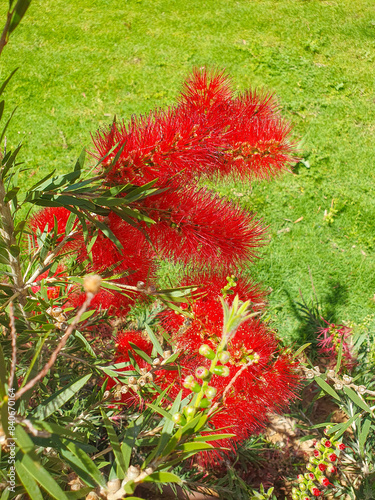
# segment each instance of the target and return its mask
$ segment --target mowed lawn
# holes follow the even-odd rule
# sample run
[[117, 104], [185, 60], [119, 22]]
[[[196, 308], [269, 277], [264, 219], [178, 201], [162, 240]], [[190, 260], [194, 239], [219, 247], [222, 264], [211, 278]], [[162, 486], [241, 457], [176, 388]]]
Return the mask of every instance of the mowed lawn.
[[41, 2], [34, 0], [22, 23], [14, 33], [0, 63], [2, 80], [16, 67], [20, 67], [6, 93], [7, 109], [19, 106], [7, 136], [8, 146], [24, 142], [22, 158], [31, 169], [24, 182], [37, 179], [52, 169], [62, 173], [71, 168], [83, 147], [90, 149], [90, 134], [116, 117], [127, 119], [133, 114], [142, 114], [155, 107], [163, 107], [173, 103], [183, 80], [192, 68], [201, 66], [225, 68], [232, 77], [234, 87], [240, 91], [249, 88], [263, 88], [276, 94], [284, 114], [293, 125], [293, 136], [303, 161], [279, 179], [246, 184], [230, 183], [209, 186], [257, 214], [269, 228], [270, 243], [260, 252], [261, 258], [244, 270], [273, 291], [269, 296], [270, 314], [278, 331], [287, 343], [296, 340], [303, 342], [301, 324], [293, 306], [299, 299], [299, 288], [307, 300], [312, 296], [309, 267], [325, 314], [331, 321], [360, 320], [375, 312], [375, 195], [374, 191], [375, 169], [375, 6], [373, 0], [167, 0], [48, 0]]

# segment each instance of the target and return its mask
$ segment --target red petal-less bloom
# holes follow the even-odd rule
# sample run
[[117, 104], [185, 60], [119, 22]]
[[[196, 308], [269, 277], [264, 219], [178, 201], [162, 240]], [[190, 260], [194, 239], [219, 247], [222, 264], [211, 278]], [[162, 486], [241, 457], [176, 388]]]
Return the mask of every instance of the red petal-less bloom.
[[[57, 223], [57, 231], [60, 236], [57, 238], [57, 242], [60, 243], [65, 235], [66, 224], [68, 219], [71, 214], [69, 210], [63, 207], [48, 207], [41, 210], [32, 216], [29, 223], [32, 230], [35, 233], [38, 228], [43, 234], [46, 227], [48, 228], [48, 232], [54, 231], [55, 219]], [[64, 250], [74, 248], [76, 244], [74, 240], [65, 245]]]
[[[264, 325], [256, 320], [249, 320], [239, 328], [228, 346], [230, 357], [229, 367], [230, 373], [227, 378], [214, 376], [209, 383], [218, 390], [215, 401], [222, 396], [230, 380], [242, 369], [241, 375], [234, 381], [230, 389], [226, 394], [222, 411], [212, 417], [211, 424], [217, 428], [229, 426], [228, 432], [233, 432], [237, 437], [219, 444], [231, 447], [266, 425], [266, 414], [284, 407], [294, 395], [298, 382], [298, 377], [295, 371], [295, 363], [279, 350], [274, 334]], [[175, 340], [177, 347], [184, 351], [193, 354], [198, 352], [200, 346], [204, 343], [215, 349], [222, 337], [223, 317], [222, 307], [215, 294], [208, 294], [191, 305], [194, 318], [185, 320], [173, 312], [164, 313], [163, 325]], [[209, 361], [198, 356], [197, 361], [201, 366], [209, 367]], [[180, 331], [176, 334], [178, 326]], [[190, 374], [184, 371], [184, 375]]]
[[176, 108], [171, 107], [165, 112], [157, 111], [139, 119], [133, 118], [128, 126], [113, 124], [109, 128], [99, 131], [93, 139], [96, 151], [92, 154], [99, 159], [105, 156], [117, 144], [114, 150], [103, 163], [104, 168], [109, 165], [120, 148], [124, 148], [117, 162], [106, 176], [111, 183], [130, 183], [141, 184], [158, 178], [158, 185], [183, 186], [197, 177], [204, 175], [236, 173], [248, 178], [255, 174], [261, 177], [269, 176], [284, 167], [285, 162], [293, 161], [292, 148], [287, 139], [289, 128], [276, 112], [274, 103], [268, 95], [259, 97], [251, 92], [235, 98], [230, 89], [229, 79], [222, 73], [211, 73], [204, 70], [195, 72], [186, 83]]
[[180, 191], [167, 191], [157, 200], [149, 199], [150, 209], [150, 215], [157, 223], [149, 227], [147, 231], [155, 247], [162, 255], [186, 262], [190, 260], [200, 265], [218, 266], [228, 268], [240, 262], [254, 259], [254, 249], [260, 246], [262, 242], [264, 231], [252, 215], [231, 203], [217, 197], [203, 189], [197, 191], [188, 188]]

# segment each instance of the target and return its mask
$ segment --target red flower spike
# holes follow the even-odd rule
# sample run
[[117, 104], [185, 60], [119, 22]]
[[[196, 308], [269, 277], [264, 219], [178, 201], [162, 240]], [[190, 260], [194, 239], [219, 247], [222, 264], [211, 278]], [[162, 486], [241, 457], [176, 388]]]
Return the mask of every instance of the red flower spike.
[[[53, 232], [55, 224], [55, 220], [57, 223], [57, 231], [60, 236], [57, 239], [57, 243], [61, 242], [65, 235], [66, 224], [71, 213], [70, 211], [63, 207], [48, 207], [41, 210], [35, 214], [30, 218], [30, 227], [33, 233], [38, 229], [43, 233], [46, 228], [48, 232]], [[75, 241], [66, 244], [64, 250], [70, 249], [75, 246]]]
[[220, 267], [224, 265], [227, 269], [243, 261], [254, 260], [254, 249], [260, 246], [263, 241], [264, 230], [254, 218], [247, 212], [224, 200], [214, 196], [204, 189], [197, 191], [186, 189], [179, 191], [168, 191], [156, 200], [150, 199], [150, 216], [157, 222], [147, 229], [150, 238], [157, 251], [163, 255], [185, 262], [193, 260], [201, 266], [205, 264]]

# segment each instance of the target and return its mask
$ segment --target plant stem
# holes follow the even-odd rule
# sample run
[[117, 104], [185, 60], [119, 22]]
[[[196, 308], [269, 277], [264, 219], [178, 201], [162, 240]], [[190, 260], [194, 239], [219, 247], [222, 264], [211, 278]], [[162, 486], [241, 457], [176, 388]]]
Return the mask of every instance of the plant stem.
[[37, 382], [41, 380], [48, 372], [55, 362], [59, 353], [65, 345], [69, 337], [73, 332], [76, 326], [79, 322], [81, 317], [86, 310], [94, 296], [94, 294], [90, 292], [87, 292], [85, 301], [78, 312], [72, 323], [70, 324], [55, 350], [52, 354], [49, 360], [39, 374], [30, 381], [22, 388], [15, 394], [15, 400], [19, 399], [22, 395], [35, 386]]

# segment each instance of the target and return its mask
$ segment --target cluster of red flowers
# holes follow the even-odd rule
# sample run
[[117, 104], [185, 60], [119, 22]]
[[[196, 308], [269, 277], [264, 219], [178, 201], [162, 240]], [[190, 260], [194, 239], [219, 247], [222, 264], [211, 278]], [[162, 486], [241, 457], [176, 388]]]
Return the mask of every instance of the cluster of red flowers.
[[[91, 249], [92, 256], [87, 270], [98, 273], [114, 268], [114, 273], [124, 273], [119, 282], [135, 286], [140, 281], [148, 284], [155, 274], [155, 260], [161, 257], [192, 264], [207, 284], [204, 297], [186, 306], [194, 319], [186, 321], [185, 317], [172, 311], [164, 313], [162, 322], [176, 346], [185, 352], [180, 361], [183, 375], [191, 373], [202, 360], [194, 358], [203, 342], [215, 349], [220, 339], [223, 325], [222, 308], [218, 299], [228, 274], [239, 273], [240, 265], [254, 258], [255, 250], [262, 242], [264, 230], [258, 221], [245, 210], [203, 188], [198, 187], [198, 181], [203, 178], [232, 175], [246, 179], [271, 177], [293, 162], [293, 148], [289, 140], [289, 126], [281, 117], [273, 96], [251, 92], [235, 96], [229, 77], [223, 73], [197, 70], [186, 82], [176, 105], [164, 111], [157, 110], [144, 117], [132, 118], [129, 124], [115, 122], [95, 135], [93, 156], [100, 160], [104, 184], [110, 186], [129, 183], [139, 186], [155, 179], [160, 192], [132, 206], [144, 212], [156, 222], [152, 226], [141, 222], [141, 230], [134, 228], [114, 213], [102, 218], [124, 247], [121, 251], [100, 232]], [[230, 426], [240, 441], [264, 424], [266, 413], [282, 406], [292, 397], [297, 383], [293, 362], [287, 354], [280, 352], [274, 333], [258, 320], [252, 319], [241, 326], [230, 344], [230, 380], [241, 370], [230, 390], [224, 391], [228, 382], [222, 377], [213, 377], [212, 384], [217, 388], [217, 399], [223, 398], [224, 410], [213, 417], [212, 423], [217, 428]], [[43, 230], [47, 223], [51, 230], [56, 222], [60, 233], [64, 232], [69, 210], [61, 207], [43, 210], [32, 220], [32, 228]], [[95, 304], [117, 315], [126, 314], [131, 304], [131, 298], [104, 290], [95, 299]], [[118, 360], [129, 361], [130, 340], [150, 356], [152, 347], [138, 332], [122, 332], [117, 341]], [[251, 300], [255, 308], [260, 306], [264, 296], [258, 287], [238, 281], [235, 291], [242, 300]], [[178, 373], [161, 369], [156, 375], [158, 384], [164, 386], [173, 382], [179, 390]], [[87, 259], [87, 251], [82, 238], [77, 236], [69, 248], [74, 250], [80, 263]], [[148, 364], [140, 358], [140, 367], [147, 372]], [[123, 395], [123, 402], [130, 402], [132, 392]], [[83, 298], [72, 295], [72, 301], [77, 304]]]

